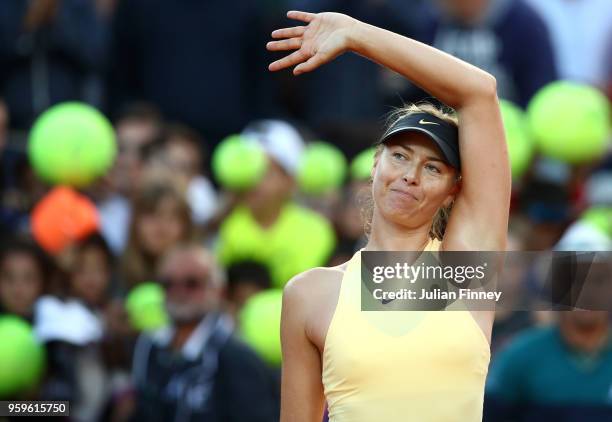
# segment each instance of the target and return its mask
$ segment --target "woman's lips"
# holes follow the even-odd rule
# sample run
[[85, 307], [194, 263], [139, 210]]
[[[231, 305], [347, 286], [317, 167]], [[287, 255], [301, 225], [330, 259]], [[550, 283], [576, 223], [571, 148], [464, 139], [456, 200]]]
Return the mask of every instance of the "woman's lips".
[[391, 189], [391, 191], [415, 201], [419, 201], [418, 200], [416, 197], [416, 196], [409, 192], [397, 189]]

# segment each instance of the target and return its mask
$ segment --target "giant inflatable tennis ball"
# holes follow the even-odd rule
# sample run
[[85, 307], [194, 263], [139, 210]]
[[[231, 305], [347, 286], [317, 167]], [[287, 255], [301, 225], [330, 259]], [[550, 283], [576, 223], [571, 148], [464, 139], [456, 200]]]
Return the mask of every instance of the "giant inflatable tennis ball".
[[168, 324], [168, 318], [165, 307], [165, 293], [159, 284], [151, 282], [147, 282], [134, 287], [129, 293], [126, 300], [126, 308], [131, 325], [136, 329], [142, 331], [156, 330], [165, 326]]
[[111, 166], [116, 156], [116, 144], [113, 128], [105, 116], [93, 107], [77, 102], [69, 102], [56, 105], [50, 108], [37, 118], [31, 130], [28, 145], [28, 152], [31, 163], [37, 174], [48, 183], [69, 185], [77, 187], [84, 187], [91, 183], [97, 178], [105, 174]]
[[99, 223], [99, 216], [96, 206], [90, 199], [71, 188], [64, 186], [59, 186], [54, 188], [41, 199], [35, 206], [30, 215], [30, 223], [33, 236], [38, 244], [51, 254], [57, 254], [76, 241], [83, 239], [97, 230]]
[[374, 163], [374, 159], [376, 151], [376, 148], [370, 148], [364, 151], [363, 151], [356, 156], [352, 161], [350, 167], [350, 172], [351, 176], [354, 180], [365, 181], [369, 180]]
[[537, 93], [529, 104], [528, 111], [528, 120], [531, 132], [539, 149], [544, 155], [572, 164], [579, 164], [599, 158], [605, 152], [608, 145], [608, 137], [610, 133], [610, 107], [606, 97], [596, 89], [588, 86], [565, 81], [561, 81], [550, 84]]
[[232, 135], [221, 141], [214, 151], [212, 157], [212, 169], [215, 177], [220, 184], [229, 190], [240, 191], [247, 190], [257, 184], [264, 177], [268, 164], [266, 154], [262, 147], [256, 142], [245, 138], [239, 135]]
[[43, 346], [37, 341], [29, 324], [20, 318], [13, 316], [1, 316], [0, 321], [0, 399], [11, 397], [36, 386], [42, 376], [45, 365], [45, 352]]
[[347, 168], [347, 162], [342, 152], [337, 148], [329, 143], [321, 142], [315, 142], [308, 145], [302, 156], [297, 176], [297, 180], [301, 190], [308, 194], [315, 195], [324, 194], [340, 187], [344, 181]]
[[592, 207], [583, 213], [580, 219], [582, 221], [594, 228], [598, 229], [602, 233], [609, 237], [612, 242], [612, 207]]
[[508, 101], [500, 100], [500, 105], [505, 131], [512, 174], [513, 178], [520, 178], [528, 168], [533, 154], [533, 145], [530, 137], [524, 112], [516, 105]]
[[282, 290], [278, 289], [269, 289], [264, 291], [260, 292], [249, 298], [239, 315], [240, 329], [243, 338], [265, 361], [274, 366], [278, 366], [281, 362], [281, 352], [280, 329], [282, 301]]

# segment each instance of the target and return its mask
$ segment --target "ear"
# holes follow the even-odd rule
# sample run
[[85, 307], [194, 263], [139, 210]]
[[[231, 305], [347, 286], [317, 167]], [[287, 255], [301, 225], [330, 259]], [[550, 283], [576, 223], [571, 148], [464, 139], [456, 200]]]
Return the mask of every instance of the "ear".
[[462, 187], [462, 181], [460, 177], [459, 177], [457, 181], [455, 182], [448, 195], [444, 202], [444, 206], [445, 208], [451, 205], [455, 200], [457, 196], [460, 192]]

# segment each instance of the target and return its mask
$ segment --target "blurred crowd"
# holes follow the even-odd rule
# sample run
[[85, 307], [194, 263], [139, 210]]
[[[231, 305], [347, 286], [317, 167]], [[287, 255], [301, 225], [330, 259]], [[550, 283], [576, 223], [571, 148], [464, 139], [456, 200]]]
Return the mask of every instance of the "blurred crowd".
[[[365, 244], [363, 209], [367, 209], [369, 174], [355, 159], [381, 135], [384, 114], [405, 103], [433, 98], [393, 73], [355, 55], [347, 54], [313, 73], [294, 78], [289, 72], [269, 73], [266, 65], [278, 57], [264, 49], [272, 29], [293, 25], [284, 16], [285, 10], [337, 11], [428, 43], [491, 72], [498, 80], [499, 96], [524, 108], [543, 86], [560, 79], [592, 85], [612, 99], [612, 2], [608, 0], [260, 0], [30, 0], [3, 0], [0, 6], [0, 318], [14, 314], [27, 322], [44, 348], [44, 370], [36, 383], [18, 391], [0, 383], [0, 398], [71, 400], [71, 421], [278, 421], [280, 381], [277, 322], [280, 297], [266, 294], [279, 291], [291, 277], [308, 268], [342, 264]], [[493, 331], [492, 363], [485, 402], [486, 420], [612, 421], [612, 341], [606, 312], [499, 312]], [[608, 152], [586, 164], [573, 165], [536, 154], [525, 173], [514, 179], [508, 250], [538, 251], [564, 249], [612, 250], [612, 151]], [[54, 189], [35, 173], [27, 155], [28, 132], [36, 118], [51, 106], [66, 101], [87, 102], [102, 111], [113, 123], [118, 151], [111, 171], [80, 191]], [[266, 154], [262, 177], [246, 189], [231, 190], [215, 176], [214, 150], [224, 138], [236, 134], [255, 140]], [[352, 165], [340, 185], [314, 193], [302, 188], [299, 178], [300, 161], [311, 143], [321, 139], [337, 147]], [[44, 200], [54, 218], [37, 227], [35, 210]], [[578, 230], [586, 220], [595, 221], [601, 237]], [[605, 211], [585, 220], [585, 211], [595, 208]], [[0, 339], [1, 356], [11, 339]], [[53, 246], [40, 240], [54, 238]]]

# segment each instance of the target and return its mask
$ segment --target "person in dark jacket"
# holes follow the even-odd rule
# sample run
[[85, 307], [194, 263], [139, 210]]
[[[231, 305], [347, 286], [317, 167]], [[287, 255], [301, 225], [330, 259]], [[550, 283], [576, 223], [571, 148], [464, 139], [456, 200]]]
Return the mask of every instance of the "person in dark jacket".
[[229, 134], [237, 132], [265, 108], [264, 103], [273, 96], [270, 89], [261, 88], [270, 80], [263, 57], [265, 39], [259, 21], [257, 3], [251, 0], [237, 0], [230, 2], [223, 0], [124, 0], [119, 3], [113, 21], [107, 98], [109, 111], [113, 115], [125, 105], [137, 100], [155, 103], [167, 119], [185, 124], [197, 130], [211, 146]]
[[161, 264], [159, 279], [166, 292], [166, 306], [171, 322], [170, 326], [148, 335], [144, 334], [139, 338], [134, 352], [133, 379], [136, 389], [136, 408], [132, 420], [138, 421], [272, 422], [278, 419], [278, 411], [269, 374], [264, 364], [252, 350], [232, 334], [232, 323], [228, 316], [218, 311], [225, 280], [223, 274], [209, 253], [199, 246], [180, 246], [169, 253]]
[[425, 2], [423, 9], [416, 12], [421, 18], [420, 40], [491, 73], [496, 77], [499, 96], [517, 103], [524, 107], [540, 88], [558, 78], [554, 51], [548, 28], [540, 16], [522, 0], [441, 0], [437, 2]]
[[557, 313], [558, 321], [552, 325], [528, 329], [519, 335], [503, 349], [492, 363], [487, 384], [485, 399], [484, 421], [498, 422], [515, 421], [555, 421], [572, 422], [612, 420], [612, 339], [610, 335], [610, 314], [604, 311], [575, 310]]
[[27, 130], [35, 118], [50, 106], [63, 101], [84, 101], [97, 106], [101, 105], [101, 73], [105, 65], [108, 30], [107, 22], [98, 10], [94, 1], [70, 0], [3, 0], [0, 15], [0, 97], [4, 98], [11, 115], [11, 129]]

